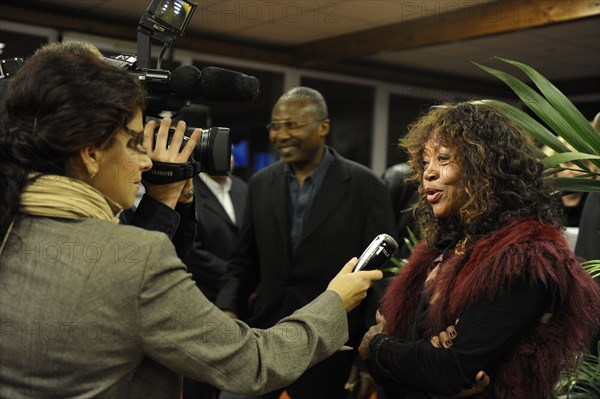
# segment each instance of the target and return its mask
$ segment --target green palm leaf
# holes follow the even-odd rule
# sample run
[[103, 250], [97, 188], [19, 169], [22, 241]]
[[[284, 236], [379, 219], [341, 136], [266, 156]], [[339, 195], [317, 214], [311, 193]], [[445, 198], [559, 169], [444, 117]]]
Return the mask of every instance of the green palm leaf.
[[[543, 122], [575, 148], [579, 152], [594, 154], [600, 154], [600, 149], [595, 152], [595, 140], [590, 138], [571, 126], [559, 111], [548, 101], [538, 93], [520, 80], [509, 74], [474, 62], [475, 65], [500, 79], [510, 87], [517, 95]], [[600, 167], [600, 160], [590, 160], [599, 167]]]
[[584, 263], [583, 261], [582, 266], [593, 278], [600, 277], [600, 260], [590, 260], [585, 262]]
[[[529, 115], [516, 107], [502, 101], [485, 99], [485, 100], [474, 101], [474, 103], [483, 103], [492, 105], [503, 112], [520, 126], [522, 129], [531, 134], [534, 139], [547, 146], [558, 153], [567, 153], [572, 151], [549, 130], [546, 127]], [[588, 166], [582, 162], [574, 161], [581, 168], [585, 170], [589, 170]]]
[[[588, 121], [566, 96], [536, 70], [520, 62], [496, 57], [500, 60], [518, 68], [528, 76], [543, 95], [539, 93], [517, 78], [505, 72], [476, 63], [476, 66], [498, 78], [510, 87], [526, 106], [532, 110], [540, 119], [541, 123], [520, 109], [504, 102], [496, 100], [481, 100], [482, 102], [491, 104], [502, 111], [538, 141], [555, 151], [558, 155], [543, 158], [543, 163], [548, 176], [565, 168], [556, 167], [562, 162], [573, 162], [587, 173], [576, 177], [566, 178], [548, 177], [557, 188], [564, 191], [600, 191], [600, 180], [596, 180], [599, 174], [590, 169], [585, 160], [600, 168], [600, 132], [596, 132]], [[558, 137], [564, 139], [575, 151], [565, 145]]]
[[558, 165], [562, 163], [571, 162], [576, 160], [589, 159], [600, 159], [600, 156], [591, 154], [587, 154], [576, 152], [564, 152], [566, 153], [561, 153], [554, 155], [545, 157], [542, 162], [545, 168], [549, 168]]
[[523, 71], [532, 81], [538, 88], [552, 106], [560, 113], [567, 123], [571, 126], [572, 130], [581, 134], [583, 140], [590, 145], [595, 153], [600, 154], [600, 133], [595, 130], [577, 108], [573, 105], [569, 99], [548, 80], [537, 71], [525, 64], [515, 61], [497, 57], [499, 59], [517, 67]]
[[578, 192], [600, 192], [600, 181], [582, 177], [553, 177], [548, 179], [552, 185], [563, 192], [567, 191]]

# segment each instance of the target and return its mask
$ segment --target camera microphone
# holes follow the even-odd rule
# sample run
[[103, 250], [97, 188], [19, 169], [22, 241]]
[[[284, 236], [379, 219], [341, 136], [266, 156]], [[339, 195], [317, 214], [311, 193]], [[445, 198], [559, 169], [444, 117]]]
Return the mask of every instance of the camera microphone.
[[380, 234], [373, 240], [361, 255], [353, 271], [354, 272], [362, 270], [369, 270], [376, 269], [382, 266], [385, 261], [386, 261], [394, 255], [398, 248], [398, 244], [392, 237], [387, 234]]
[[169, 87], [177, 97], [188, 100], [201, 97], [209, 101], [244, 102], [250, 102], [255, 100], [259, 92], [259, 82], [256, 77], [248, 75], [238, 72], [216, 67], [207, 67], [201, 70], [191, 65], [184, 65], [172, 70]]

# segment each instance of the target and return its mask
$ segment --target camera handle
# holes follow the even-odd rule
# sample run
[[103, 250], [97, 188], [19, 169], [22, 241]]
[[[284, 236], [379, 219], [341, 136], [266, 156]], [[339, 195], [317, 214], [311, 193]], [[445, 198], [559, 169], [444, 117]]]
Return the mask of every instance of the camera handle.
[[139, 31], [137, 33], [137, 58], [136, 67], [144, 69], [150, 69], [151, 53], [151, 38], [146, 34]]
[[150, 183], [159, 185], [172, 183], [185, 180], [191, 178], [198, 173], [200, 166], [197, 162], [177, 163], [170, 163], [153, 161], [153, 167], [148, 171], [142, 173], [142, 179]]

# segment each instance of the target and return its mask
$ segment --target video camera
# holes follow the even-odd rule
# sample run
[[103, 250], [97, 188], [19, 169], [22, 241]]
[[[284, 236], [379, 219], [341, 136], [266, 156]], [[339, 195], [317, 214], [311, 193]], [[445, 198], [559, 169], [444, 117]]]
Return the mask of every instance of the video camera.
[[[183, 35], [198, 5], [187, 0], [152, 0], [146, 12], [140, 19], [137, 29], [137, 55], [125, 54], [105, 59], [113, 64], [126, 69], [147, 87], [145, 118], [160, 118], [162, 112], [168, 111], [174, 116], [194, 99], [201, 96], [207, 100], [228, 101], [253, 101], [258, 94], [258, 81], [253, 77], [236, 72], [214, 67], [205, 68], [201, 71], [190, 65], [182, 66], [170, 72], [160, 68], [162, 57], [166, 49], [170, 47], [176, 38]], [[214, 127], [209, 129], [203, 129], [198, 144], [188, 162], [184, 164], [154, 162], [151, 170], [143, 173], [143, 178], [151, 183], [164, 184], [187, 179], [200, 172], [205, 172], [211, 175], [228, 175], [230, 171], [231, 145], [230, 128]], [[162, 42], [163, 47], [155, 69], [151, 69], [151, 40]], [[195, 128], [187, 127], [184, 142], [188, 140]], [[173, 127], [169, 132], [169, 143], [174, 132]]]
[[[105, 61], [126, 70], [137, 79], [146, 89], [146, 101], [145, 120], [161, 118], [164, 112], [168, 112], [174, 117], [195, 98], [201, 97], [209, 101], [253, 101], [259, 93], [259, 82], [255, 77], [217, 67], [208, 67], [201, 70], [191, 65], [180, 66], [171, 72], [160, 68], [163, 55], [177, 37], [184, 34], [197, 5], [187, 0], [152, 0], [146, 12], [140, 19], [137, 29], [137, 54], [122, 54], [112, 57], [106, 57]], [[230, 129], [225, 127], [214, 127], [203, 130], [199, 141], [188, 162], [180, 164], [153, 162], [153, 169], [143, 173], [143, 179], [153, 184], [166, 184], [187, 179], [200, 172], [205, 172], [211, 175], [226, 175], [230, 174], [231, 140]], [[0, 60], [0, 91], [5, 81], [24, 63], [21, 58]], [[163, 47], [155, 68], [150, 68], [151, 60], [151, 40], [162, 42]], [[188, 141], [195, 128], [188, 127], [185, 133], [184, 142]], [[169, 130], [169, 142], [171, 141], [175, 128]]]

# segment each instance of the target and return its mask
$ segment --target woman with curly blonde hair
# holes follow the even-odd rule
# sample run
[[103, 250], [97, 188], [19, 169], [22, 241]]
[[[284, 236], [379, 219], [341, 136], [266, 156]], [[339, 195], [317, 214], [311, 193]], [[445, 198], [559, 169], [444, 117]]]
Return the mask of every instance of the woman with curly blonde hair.
[[[562, 368], [573, 370], [577, 365], [578, 354], [586, 350], [600, 320], [600, 291], [580, 265], [564, 239], [559, 199], [543, 177], [543, 167], [531, 142], [510, 119], [492, 106], [477, 102], [465, 102], [434, 107], [411, 127], [402, 145], [408, 151], [415, 178], [419, 183], [419, 201], [414, 212], [423, 240], [415, 247], [406, 267], [391, 283], [384, 297], [378, 322], [365, 336], [359, 349], [371, 372], [389, 398], [426, 398], [470, 394], [478, 398], [549, 398]], [[492, 381], [483, 392], [465, 391], [473, 385], [475, 373], [482, 369]]]

